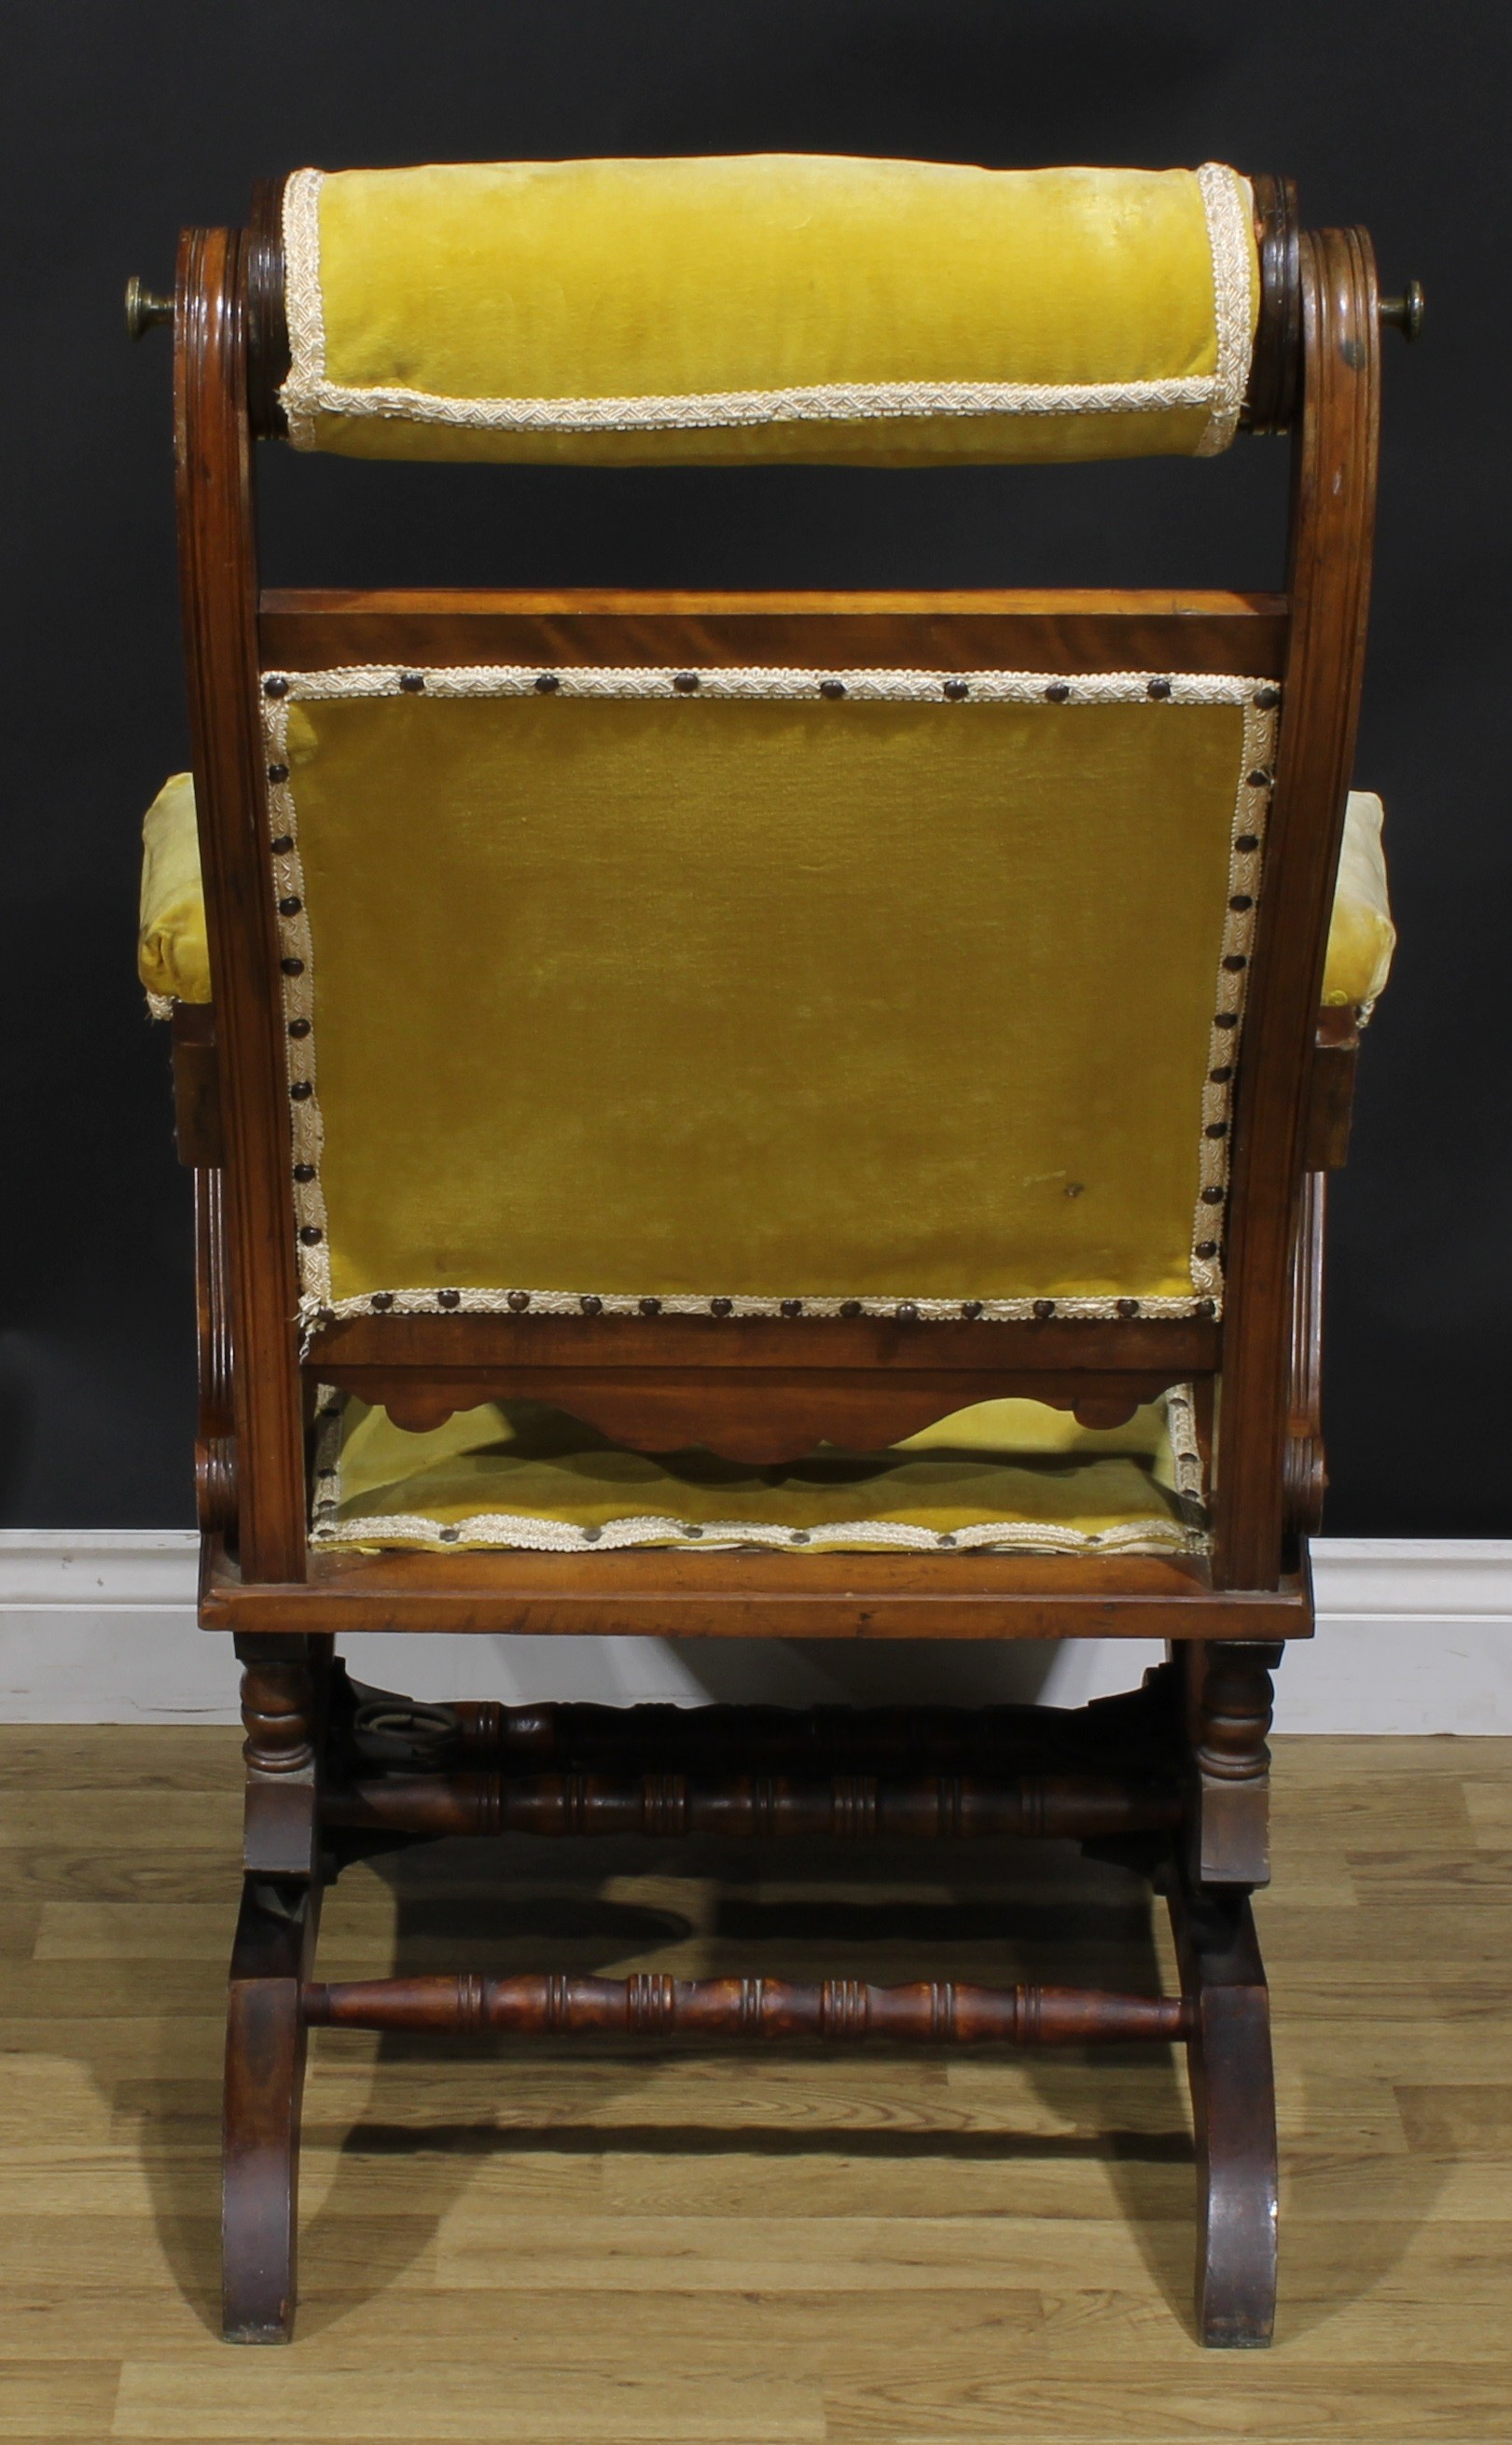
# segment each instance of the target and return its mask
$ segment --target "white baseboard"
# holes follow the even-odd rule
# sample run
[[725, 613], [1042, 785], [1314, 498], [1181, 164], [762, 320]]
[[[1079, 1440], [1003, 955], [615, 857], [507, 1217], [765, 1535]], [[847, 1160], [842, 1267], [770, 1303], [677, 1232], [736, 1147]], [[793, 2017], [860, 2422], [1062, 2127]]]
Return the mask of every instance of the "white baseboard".
[[[806, 1703], [1033, 1698], [1068, 1705], [1132, 1684], [1161, 1651], [1153, 1643], [1089, 1640], [1056, 1645], [727, 1641], [440, 1636], [357, 1636], [342, 1644], [357, 1676], [423, 1696], [699, 1703], [708, 1699]], [[1321, 1539], [1312, 1547], [1319, 1614], [1316, 1640], [1292, 1645], [1278, 1682], [1277, 1729], [1285, 1733], [1512, 1733], [1512, 1540]], [[192, 1531], [0, 1532], [0, 1723], [235, 1722], [235, 1670], [229, 1639], [195, 1626], [197, 1540]]]

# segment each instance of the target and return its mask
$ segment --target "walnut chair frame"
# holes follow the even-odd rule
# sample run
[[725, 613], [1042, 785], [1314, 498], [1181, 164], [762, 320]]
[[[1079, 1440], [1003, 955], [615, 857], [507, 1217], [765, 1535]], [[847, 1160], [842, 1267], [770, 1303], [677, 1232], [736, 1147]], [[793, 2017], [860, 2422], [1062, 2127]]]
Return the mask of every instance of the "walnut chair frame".
[[[250, 229], [186, 232], [173, 308], [181, 571], [196, 778], [215, 1003], [176, 1017], [179, 1150], [196, 1171], [203, 1626], [233, 1633], [244, 1670], [247, 1781], [244, 1891], [232, 1964], [226, 2084], [225, 2307], [228, 2338], [286, 2341], [293, 2320], [299, 2101], [308, 2028], [573, 2030], [976, 2042], [1182, 2041], [1187, 2047], [1198, 2147], [1198, 2332], [1207, 2344], [1261, 2344], [1272, 2333], [1276, 2259], [1276, 2143], [1266, 1992], [1248, 1896], [1266, 1880], [1268, 1677], [1286, 1641], [1313, 1629], [1305, 1544], [1322, 1496], [1317, 1364], [1324, 1173], [1343, 1159], [1356, 1043], [1352, 1012], [1319, 1016], [1320, 981], [1360, 688], [1377, 449], [1380, 308], [1370, 242], [1360, 231], [1300, 232], [1287, 181], [1255, 182], [1263, 298], [1245, 424], [1293, 436], [1290, 564], [1285, 594], [1000, 592], [929, 596], [258, 592], [252, 443], [280, 430], [277, 388], [286, 365], [278, 186], [259, 190]], [[277, 945], [270, 896], [259, 672], [354, 663], [510, 661], [839, 663], [1249, 673], [1283, 685], [1266, 874], [1235, 1106], [1223, 1317], [1027, 1320], [400, 1314], [324, 1321], [300, 1350]], [[1072, 1835], [1150, 1872], [1174, 1918], [1182, 1992], [1171, 1999], [1065, 1989], [432, 1976], [330, 1987], [311, 1976], [322, 1879], [343, 1861], [406, 1838], [512, 1829]], [[323, 1556], [307, 1548], [308, 1439], [315, 1382], [353, 1390], [414, 1428], [490, 1397], [541, 1397], [647, 1450], [693, 1441], [763, 1461], [806, 1451], [819, 1435], [875, 1447], [974, 1400], [1029, 1394], [1100, 1426], [1187, 1380], [1206, 1419], [1221, 1373], [1224, 1425], [1211, 1558], [635, 1553]], [[1138, 1691], [1076, 1713], [1029, 1708], [827, 1711], [422, 1708], [356, 1688], [333, 1654], [342, 1631], [605, 1632], [686, 1635], [1166, 1639], [1171, 1660]]]

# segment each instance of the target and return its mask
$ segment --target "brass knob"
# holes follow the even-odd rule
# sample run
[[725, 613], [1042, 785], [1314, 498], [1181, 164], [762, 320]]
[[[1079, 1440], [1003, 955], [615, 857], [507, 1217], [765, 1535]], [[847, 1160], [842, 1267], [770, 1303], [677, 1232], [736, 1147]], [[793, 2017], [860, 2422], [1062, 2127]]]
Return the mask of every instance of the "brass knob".
[[1380, 299], [1378, 309], [1381, 328], [1397, 328], [1409, 344], [1421, 337], [1425, 309], [1425, 293], [1420, 281], [1410, 280], [1400, 297]]
[[128, 335], [133, 341], [139, 340], [154, 326], [161, 324], [172, 325], [175, 313], [174, 300], [147, 289], [137, 275], [133, 275], [127, 282], [125, 291], [125, 317]]

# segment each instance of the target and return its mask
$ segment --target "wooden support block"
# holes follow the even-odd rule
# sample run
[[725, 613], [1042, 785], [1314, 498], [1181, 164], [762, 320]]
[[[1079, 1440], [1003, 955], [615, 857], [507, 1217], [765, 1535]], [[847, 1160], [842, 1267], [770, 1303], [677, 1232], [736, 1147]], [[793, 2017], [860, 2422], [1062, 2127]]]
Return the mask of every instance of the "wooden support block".
[[1279, 1643], [1205, 1642], [1190, 1651], [1194, 1705], [1193, 1745], [1196, 1788], [1192, 1823], [1192, 1870], [1198, 1884], [1252, 1888], [1269, 1883], [1268, 1825], [1269, 1734], [1273, 1699], [1270, 1674], [1284, 1652]]
[[218, 1055], [214, 1005], [175, 1002], [173, 1007], [172, 1048], [176, 1140], [179, 1163], [197, 1170], [217, 1170], [225, 1163], [220, 1106]]

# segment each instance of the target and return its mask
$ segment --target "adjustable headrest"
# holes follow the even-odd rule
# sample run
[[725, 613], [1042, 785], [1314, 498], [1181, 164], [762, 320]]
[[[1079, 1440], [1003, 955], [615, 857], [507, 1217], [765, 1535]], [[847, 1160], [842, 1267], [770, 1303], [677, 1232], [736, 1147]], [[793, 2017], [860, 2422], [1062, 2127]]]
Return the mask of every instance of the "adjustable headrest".
[[1231, 169], [986, 171], [969, 165], [768, 154], [729, 158], [529, 162], [293, 174], [285, 189], [284, 232], [290, 369], [281, 396], [295, 446], [372, 457], [620, 462], [796, 460], [896, 464], [1214, 454], [1232, 439], [1248, 380], [1260, 290], [1249, 185]]

